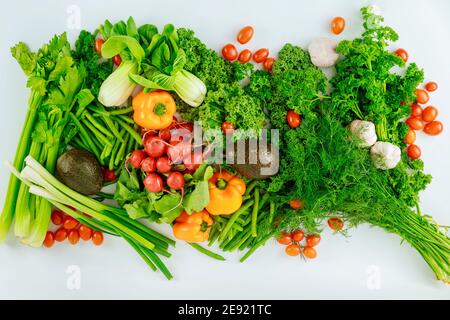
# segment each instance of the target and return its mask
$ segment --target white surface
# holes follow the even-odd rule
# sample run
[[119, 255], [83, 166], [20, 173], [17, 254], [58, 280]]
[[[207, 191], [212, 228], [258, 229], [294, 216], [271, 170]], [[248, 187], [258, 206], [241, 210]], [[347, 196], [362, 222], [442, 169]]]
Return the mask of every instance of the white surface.
[[[57, 245], [51, 249], [31, 249], [20, 245], [11, 236], [5, 245], [0, 246], [0, 298], [45, 298], [206, 299], [240, 299], [395, 298], [450, 298], [450, 287], [436, 281], [433, 274], [419, 255], [408, 244], [400, 245], [399, 237], [362, 225], [347, 239], [324, 232], [318, 259], [305, 263], [285, 255], [282, 247], [271, 241], [243, 265], [238, 262], [239, 255], [227, 255], [228, 262], [216, 262], [179, 242], [167, 264], [176, 278], [167, 282], [162, 275], [151, 272], [135, 253], [124, 242], [107, 237], [104, 246], [98, 248], [86, 243], [71, 248], [67, 243]], [[448, 204], [450, 173], [449, 163], [450, 121], [449, 102], [450, 65], [448, 57], [450, 50], [450, 0], [421, 1], [274, 1], [143, 1], [124, 0], [92, 1], [6, 1], [1, 11], [0, 78], [0, 160], [12, 159], [26, 111], [28, 92], [25, 86], [25, 77], [9, 53], [9, 47], [20, 41], [25, 41], [35, 50], [54, 34], [67, 31], [72, 41], [80, 30], [68, 30], [67, 22], [70, 5], [76, 5], [81, 11], [81, 28], [93, 30], [106, 18], [115, 21], [132, 15], [138, 24], [149, 22], [161, 26], [169, 22], [194, 29], [199, 37], [211, 47], [219, 50], [224, 43], [233, 42], [240, 27], [251, 23], [255, 28], [255, 36], [249, 46], [252, 50], [267, 45], [274, 54], [286, 41], [306, 46], [313, 37], [329, 35], [329, 20], [336, 15], [345, 16], [347, 23], [346, 29], [338, 38], [352, 38], [361, 32], [361, 22], [358, 9], [363, 5], [375, 3], [380, 6], [387, 23], [400, 33], [400, 41], [395, 46], [407, 48], [411, 61], [415, 61], [426, 70], [426, 79], [439, 82], [439, 90], [431, 95], [431, 103], [440, 108], [440, 120], [447, 124], [447, 130], [438, 137], [432, 138], [419, 135], [418, 143], [422, 149], [427, 171], [435, 176], [433, 182], [422, 196], [423, 211], [432, 214], [441, 224], [450, 225], [450, 210]], [[68, 290], [66, 283], [69, 276], [66, 272], [70, 265], [80, 266], [81, 286], [79, 290]], [[0, 205], [4, 200], [8, 176], [7, 169], [0, 167]], [[379, 287], [373, 285], [371, 276], [379, 272]]]

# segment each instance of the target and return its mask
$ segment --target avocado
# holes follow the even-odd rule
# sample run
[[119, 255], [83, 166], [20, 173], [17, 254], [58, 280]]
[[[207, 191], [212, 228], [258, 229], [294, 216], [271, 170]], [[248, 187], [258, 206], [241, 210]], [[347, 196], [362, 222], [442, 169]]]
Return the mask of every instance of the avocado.
[[101, 191], [103, 181], [102, 169], [96, 158], [90, 153], [84, 150], [78, 149], [71, 149], [60, 156], [57, 162], [57, 175], [60, 181], [72, 189], [84, 195], [94, 195]]
[[229, 163], [236, 169], [236, 171], [246, 178], [260, 180], [266, 179], [276, 174], [279, 169], [279, 155], [278, 148], [271, 143], [264, 140], [250, 139], [235, 142], [233, 150], [227, 150], [227, 161], [233, 158], [233, 163]]

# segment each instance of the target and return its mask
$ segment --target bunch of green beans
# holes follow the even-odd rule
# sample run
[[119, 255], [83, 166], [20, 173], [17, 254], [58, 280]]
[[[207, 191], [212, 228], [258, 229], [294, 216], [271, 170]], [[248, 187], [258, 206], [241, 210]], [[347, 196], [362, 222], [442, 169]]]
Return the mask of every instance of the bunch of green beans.
[[130, 115], [132, 111], [132, 107], [108, 110], [100, 105], [91, 105], [86, 108], [70, 115], [72, 123], [77, 128], [77, 134], [71, 139], [70, 144], [74, 147], [86, 150], [96, 156], [102, 166], [110, 169], [116, 171], [122, 166], [128, 154], [137, 149], [142, 145], [142, 138], [136, 125]]
[[251, 256], [257, 249], [265, 244], [273, 235], [273, 229], [272, 224], [275, 214], [275, 203], [270, 200], [270, 194], [261, 192], [255, 181], [248, 185], [246, 194], [244, 196], [245, 201], [239, 210], [229, 216], [217, 216], [211, 230], [208, 246], [212, 246], [214, 243], [218, 242], [221, 249], [226, 252], [249, 250], [239, 261], [243, 262]]

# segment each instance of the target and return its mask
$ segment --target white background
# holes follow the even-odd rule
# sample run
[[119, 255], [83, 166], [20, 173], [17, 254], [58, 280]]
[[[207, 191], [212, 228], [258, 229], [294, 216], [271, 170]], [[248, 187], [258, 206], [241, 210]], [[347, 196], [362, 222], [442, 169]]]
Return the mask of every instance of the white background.
[[[121, 240], [108, 237], [102, 247], [94, 247], [90, 242], [73, 247], [66, 243], [57, 245], [51, 249], [33, 249], [22, 246], [11, 236], [0, 248], [0, 298], [37, 298], [76, 299], [89, 298], [158, 299], [243, 299], [404, 298], [450, 298], [450, 287], [439, 283], [421, 257], [407, 244], [401, 245], [398, 237], [364, 225], [351, 232], [351, 237], [334, 236], [325, 230], [316, 260], [305, 263], [298, 259], [285, 256], [282, 247], [271, 241], [244, 264], [239, 263], [237, 254], [227, 255], [227, 262], [218, 262], [204, 256], [181, 243], [173, 250], [174, 256], [166, 262], [176, 278], [167, 282], [162, 275], [151, 272], [135, 253]], [[393, 48], [402, 47], [407, 49], [411, 61], [415, 61], [426, 70], [426, 79], [439, 82], [440, 89], [431, 95], [431, 103], [439, 107], [441, 121], [450, 126], [449, 96], [450, 66], [448, 57], [450, 50], [450, 1], [326, 1], [322, 0], [308, 1], [193, 1], [135, 1], [131, 0], [85, 1], [63, 1], [59, 0], [21, 1], [3, 2], [0, 17], [1, 42], [0, 47], [0, 161], [12, 160], [27, 107], [28, 91], [25, 86], [25, 77], [9, 53], [9, 48], [19, 41], [25, 41], [35, 50], [57, 33], [67, 31], [72, 41], [80, 30], [71, 30], [67, 23], [71, 4], [81, 9], [81, 28], [93, 30], [106, 18], [115, 21], [132, 15], [138, 24], [153, 23], [160, 27], [169, 22], [194, 29], [199, 37], [211, 47], [218, 50], [226, 43], [234, 41], [236, 34], [242, 26], [249, 24], [254, 26], [256, 33], [248, 48], [268, 47], [273, 55], [286, 41], [305, 46], [316, 36], [332, 36], [329, 31], [329, 22], [336, 14], [346, 17], [347, 28], [337, 39], [352, 38], [361, 33], [360, 6], [373, 3], [380, 6], [387, 23], [399, 32], [400, 40]], [[426, 165], [426, 171], [434, 176], [433, 182], [423, 194], [421, 204], [424, 212], [432, 214], [442, 225], [450, 225], [449, 192], [450, 184], [449, 151], [450, 129], [433, 139], [420, 134], [418, 140]], [[71, 265], [79, 266], [81, 273], [81, 286], [79, 290], [69, 290], [66, 284], [68, 277], [66, 270]], [[8, 174], [4, 167], [0, 167], [0, 206], [5, 198]], [[371, 285], [374, 276], [379, 279], [379, 286]]]

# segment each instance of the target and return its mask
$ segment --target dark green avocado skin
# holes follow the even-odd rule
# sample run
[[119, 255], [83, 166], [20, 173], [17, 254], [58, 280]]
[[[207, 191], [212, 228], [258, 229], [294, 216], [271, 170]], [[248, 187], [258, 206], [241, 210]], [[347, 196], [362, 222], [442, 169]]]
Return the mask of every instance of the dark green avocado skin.
[[84, 195], [94, 195], [101, 191], [103, 183], [103, 178], [102, 169], [96, 158], [90, 153], [84, 150], [78, 149], [71, 149], [60, 156], [57, 162], [57, 176], [59, 180], [72, 189]]

